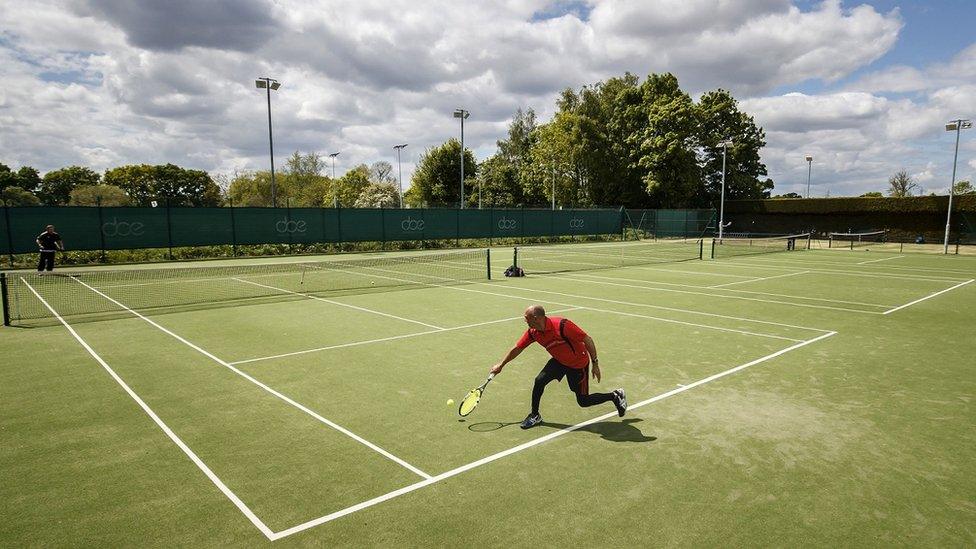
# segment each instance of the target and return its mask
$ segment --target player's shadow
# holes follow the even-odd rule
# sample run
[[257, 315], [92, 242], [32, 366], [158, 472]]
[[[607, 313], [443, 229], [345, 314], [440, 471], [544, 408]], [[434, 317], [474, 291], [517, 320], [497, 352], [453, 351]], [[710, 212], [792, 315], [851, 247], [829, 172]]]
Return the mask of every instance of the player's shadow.
[[[658, 439], [656, 437], [644, 435], [640, 429], [635, 424], [643, 420], [639, 418], [629, 418], [619, 421], [606, 421], [590, 424], [577, 429], [577, 431], [586, 432], [591, 432], [599, 435], [605, 440], [616, 442], [652, 442]], [[543, 421], [540, 425], [557, 429], [564, 429], [571, 426], [567, 425]]]
[[[606, 440], [616, 442], [655, 442], [656, 437], [644, 435], [635, 424], [643, 420], [639, 418], [630, 418], [620, 421], [608, 421], [591, 424], [581, 427], [576, 431], [596, 433]], [[512, 426], [517, 426], [521, 422], [501, 422], [485, 421], [468, 425], [469, 430], [475, 432], [489, 432]], [[557, 430], [568, 429], [569, 425], [544, 421], [538, 425]]]

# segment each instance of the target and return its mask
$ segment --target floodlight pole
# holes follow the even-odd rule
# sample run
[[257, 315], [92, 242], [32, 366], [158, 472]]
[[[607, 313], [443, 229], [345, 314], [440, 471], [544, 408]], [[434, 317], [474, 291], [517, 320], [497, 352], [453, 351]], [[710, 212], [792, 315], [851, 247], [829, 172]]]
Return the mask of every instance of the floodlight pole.
[[464, 120], [470, 115], [469, 111], [459, 108], [454, 111], [453, 116], [460, 119], [461, 155], [460, 163], [461, 167], [460, 180], [460, 209], [464, 209], [464, 151], [465, 153], [464, 144]]
[[956, 136], [954, 158], [953, 165], [952, 178], [949, 190], [949, 201], [947, 213], [947, 219], [944, 238], [944, 254], [948, 254], [948, 247], [950, 232], [951, 215], [958, 153], [958, 148], [961, 129], [968, 129], [972, 127], [972, 120], [957, 119], [946, 124], [946, 131], [956, 131]]
[[397, 152], [398, 170], [398, 177], [399, 205], [400, 209], [403, 209], [403, 202], [402, 179], [401, 156], [401, 150], [409, 144], [400, 144], [393, 147]]
[[334, 200], [334, 208], [338, 208], [337, 191], [338, 186], [336, 181], [335, 174], [335, 159], [341, 152], [335, 152], [328, 155], [332, 160], [332, 181]]
[[726, 162], [727, 148], [732, 145], [732, 141], [728, 139], [719, 142], [723, 149], [722, 177], [721, 184], [720, 211], [719, 232], [718, 238], [720, 242], [722, 241], [724, 232], [724, 200], [726, 176]]
[[261, 77], [256, 80], [256, 88], [265, 88], [267, 93], [268, 120], [269, 134], [270, 159], [271, 163], [271, 185], [272, 203], [273, 207], [277, 207], [276, 200], [276, 185], [274, 165], [273, 143], [270, 92], [272, 89], [276, 90], [280, 87], [280, 83], [276, 80], [268, 77]]
[[808, 164], [808, 184], [807, 189], [806, 198], [810, 199], [810, 189], [812, 169], [812, 163], [813, 157], [809, 155], [805, 157]]

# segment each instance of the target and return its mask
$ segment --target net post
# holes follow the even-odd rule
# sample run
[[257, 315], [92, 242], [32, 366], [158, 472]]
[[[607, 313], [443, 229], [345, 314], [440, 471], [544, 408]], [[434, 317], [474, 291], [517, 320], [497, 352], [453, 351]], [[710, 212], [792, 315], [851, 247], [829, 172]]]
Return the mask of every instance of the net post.
[[811, 249], [812, 239], [812, 230], [811, 232], [807, 234], [806, 244], [806, 248], [805, 249], [809, 250]]
[[698, 259], [701, 260], [703, 259], [703, 245], [704, 239], [702, 238], [700, 239], [699, 240], [699, 254]]
[[712, 238], [711, 249], [711, 258], [713, 261], [716, 257], [716, 239]]
[[514, 246], [516, 247], [513, 247], [513, 261], [512, 265], [517, 266], [518, 266], [518, 246]]
[[491, 263], [490, 248], [487, 248], [486, 251], [487, 276], [487, 280], [491, 280]]
[[8, 296], [8, 289], [6, 273], [0, 272], [0, 295], [2, 295], [2, 303], [3, 325], [6, 326], [10, 326], [10, 314]]

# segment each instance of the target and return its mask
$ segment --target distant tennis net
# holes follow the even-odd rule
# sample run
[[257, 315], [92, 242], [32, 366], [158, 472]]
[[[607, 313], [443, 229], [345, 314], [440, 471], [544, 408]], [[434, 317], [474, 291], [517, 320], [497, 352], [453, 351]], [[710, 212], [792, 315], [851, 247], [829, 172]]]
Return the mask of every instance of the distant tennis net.
[[660, 263], [670, 263], [702, 259], [702, 239], [690, 240], [681, 239], [667, 240], [653, 240], [614, 244], [569, 244], [549, 246], [531, 246], [515, 248], [514, 263], [528, 274], [539, 274], [604, 269]]
[[251, 303], [261, 300], [304, 299], [303, 294], [319, 296], [364, 293], [381, 290], [449, 284], [490, 278], [489, 252], [485, 250], [464, 251], [286, 263], [134, 269], [108, 269], [50, 274], [4, 272], [2, 285], [5, 324], [53, 317], [33, 292], [32, 287], [64, 317], [111, 315], [123, 311], [109, 297], [135, 310], [148, 312], [192, 306], [203, 307]]
[[714, 239], [712, 243], [712, 259], [719, 258], [800, 250], [810, 249], [810, 232], [792, 235], [756, 237], [728, 237], [720, 239]]
[[828, 248], [847, 248], [852, 249], [855, 247], [861, 247], [879, 243], [884, 243], [887, 239], [887, 232], [883, 230], [881, 231], [837, 233], [829, 233]]

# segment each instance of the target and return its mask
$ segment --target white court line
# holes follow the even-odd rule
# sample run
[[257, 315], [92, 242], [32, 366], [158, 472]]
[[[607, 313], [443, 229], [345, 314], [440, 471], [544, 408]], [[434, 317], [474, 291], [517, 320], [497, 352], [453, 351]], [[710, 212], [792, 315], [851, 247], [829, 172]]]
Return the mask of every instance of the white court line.
[[886, 315], [913, 305], [937, 296], [952, 290], [971, 283], [976, 279], [971, 279], [951, 287], [916, 300], [884, 312], [882, 314]]
[[139, 318], [237, 374], [271, 394], [309, 415], [324, 424], [340, 432], [424, 478], [431, 478], [428, 474], [410, 464], [373, 443], [368, 441], [345, 428], [329, 420], [312, 410], [261, 382], [230, 364], [136, 311], [87, 284], [76, 277], [70, 277], [74, 280]]
[[[775, 297], [784, 297], [794, 299], [817, 301], [832, 303], [859, 305], [872, 307], [887, 308], [895, 306], [872, 303], [805, 296], [758, 291], [724, 288], [720, 291], [752, 294]], [[664, 282], [655, 280], [637, 279], [622, 277], [613, 277], [594, 275], [588, 273], [578, 272], [573, 275], [578, 276], [613, 281], [636, 282], [636, 283], [661, 285], [681, 287], [695, 289], [706, 289], [706, 286]]]
[[[944, 273], [957, 273], [969, 275], [973, 269], [958, 269], [938, 267], [908, 266], [899, 266], [898, 265], [876, 265], [872, 266], [895, 271], [889, 273], [894, 275], [901, 274], [907, 274], [918, 273], [921, 277], [926, 275], [921, 271], [934, 271], [933, 276]], [[807, 260], [796, 258], [791, 258], [779, 257], [781, 258], [773, 258], [779, 263], [791, 265], [798, 267], [801, 265], [821, 265], [829, 268], [830, 266], [847, 267], [864, 264], [864, 262], [846, 261], [839, 262], [818, 260]], [[893, 257], [903, 257], [907, 258], [916, 254], [907, 253]], [[886, 271], [866, 271], [884, 274]], [[897, 271], [907, 271], [902, 273]]]
[[[824, 333], [830, 331], [822, 329], [726, 315], [641, 303], [637, 303], [564, 293], [537, 289], [516, 287], [511, 289], [518, 291], [538, 292], [559, 295], [574, 298], [656, 309], [738, 321], [784, 327]], [[460, 291], [470, 292], [522, 300], [530, 298], [524, 296], [479, 290], [458, 286], [406, 280], [387, 276], [386, 278], [434, 287], [445, 288]], [[569, 304], [547, 299], [546, 302], [569, 307], [583, 307], [577, 304]], [[493, 288], [498, 287], [497, 283], [474, 282], [470, 284], [488, 286]], [[426, 274], [422, 276], [450, 281], [448, 278]], [[616, 313], [616, 311], [607, 311], [590, 307], [584, 307], [595, 311]], [[674, 322], [670, 319], [661, 319], [657, 317], [644, 317], [667, 322]], [[377, 270], [399, 274], [395, 271], [389, 271], [373, 267], [368, 268], [372, 270]], [[692, 324], [698, 327], [718, 329], [713, 326]], [[730, 297], [720, 295], [717, 297]]]
[[[844, 275], [855, 277], [908, 280], [913, 281], [942, 282], [960, 282], [959, 278], [950, 277], [924, 276], [916, 276], [900, 274], [892, 274], [870, 273], [855, 271], [847, 271], [827, 269], [809, 269], [810, 272], [819, 273]], [[714, 266], [738, 268], [761, 268], [777, 270], [796, 270], [796, 266], [791, 267], [765, 263], [747, 263], [739, 261], [719, 261], [713, 261]]]
[[295, 295], [332, 304], [382, 316], [420, 325], [438, 330], [443, 330], [443, 327], [438, 326], [419, 321], [398, 316], [367, 308], [357, 306], [328, 299], [304, 293], [296, 292], [234, 277], [233, 280], [240, 282], [278, 291], [287, 294]]
[[[677, 290], [669, 288], [662, 288], [646, 286], [639, 286], [628, 284], [591, 280], [563, 275], [559, 275], [559, 278], [570, 280], [595, 284], [600, 284], [641, 289], [652, 291], [666, 292], [714, 297], [741, 300], [788, 305], [788, 306], [832, 310], [865, 314], [882, 314], [878, 311], [865, 311], [865, 310], [805, 303], [799, 303], [742, 296], [735, 296], [685, 290]], [[553, 292], [544, 291], [548, 294]]]
[[802, 271], [777, 275], [766, 277], [761, 277], [743, 281], [739, 281], [717, 285], [707, 286], [710, 289], [722, 288], [731, 285], [741, 284], [760, 281], [801, 275], [811, 273], [807, 269], [806, 271]]
[[[318, 518], [306, 522], [273, 534], [273, 540], [277, 540], [342, 517], [430, 485], [543, 443], [592, 424], [608, 419], [618, 414], [614, 411], [560, 430], [456, 468], [427, 479]], [[627, 411], [631, 411], [732, 374], [774, 358], [799, 348], [835, 335], [837, 332], [831, 331], [812, 339], [801, 342], [747, 363], [724, 371], [629, 406]]]
[[247, 505], [242, 502], [239, 497], [224, 484], [219, 478], [157, 415], [125, 382], [88, 344], [30, 284], [22, 278], [20, 279], [27, 287], [83, 347], [109, 374], [158, 426], [191, 460], [224, 495], [270, 540], [275, 540], [274, 534], [271, 529], [260, 520]]
[[[458, 330], [486, 325], [524, 319], [520, 316], [496, 320], [421, 332], [400, 335], [383, 338], [353, 342], [297, 351], [293, 352], [270, 356], [254, 358], [229, 363], [235, 365], [255, 362], [336, 349], [370, 344], [388, 341], [415, 337]], [[550, 314], [566, 312], [581, 309], [581, 307], [573, 307], [569, 308], [549, 311]]]
[[[582, 308], [593, 311], [655, 320], [663, 322], [719, 331], [739, 333], [745, 335], [793, 341], [801, 341], [793, 338], [734, 329], [682, 321], [667, 318], [631, 313], [626, 313], [616, 310], [601, 309], [556, 301], [547, 299], [546, 302], [561, 306]], [[420, 284], [488, 295], [492, 295], [521, 300], [528, 299], [524, 296], [506, 294], [453, 286], [419, 282], [413, 281]], [[519, 288], [515, 289], [520, 290], [540, 292], [594, 300], [641, 306], [643, 304], [634, 304], [609, 300], [548, 291]], [[770, 322], [750, 320], [751, 322], [780, 325]], [[800, 328], [814, 331], [826, 332], [827, 330], [808, 328]], [[433, 275], [422, 275], [427, 277], [440, 278]], [[712, 316], [723, 316], [704, 313], [697, 313]], [[372, 270], [382, 270], [372, 266]], [[491, 285], [486, 283], [474, 283], [480, 284]], [[646, 305], [651, 308], [656, 306]], [[373, 276], [383, 276], [374, 274]]]
[[897, 259], [901, 258], [906, 256], [893, 256], [890, 257], [859, 262], [855, 264], [861, 265], [875, 263]]

